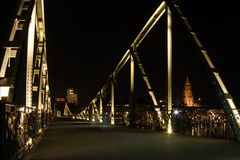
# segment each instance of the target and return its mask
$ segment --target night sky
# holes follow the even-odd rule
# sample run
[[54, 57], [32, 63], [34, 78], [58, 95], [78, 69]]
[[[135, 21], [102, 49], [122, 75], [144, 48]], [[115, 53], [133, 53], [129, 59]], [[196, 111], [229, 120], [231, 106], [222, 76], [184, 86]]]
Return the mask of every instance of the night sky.
[[[65, 97], [67, 88], [74, 88], [79, 95], [79, 100], [80, 104], [87, 104], [97, 93], [116, 66], [139, 32], [161, 2], [156, 0], [143, 0], [101, 1], [96, 0], [84, 1], [45, 0], [45, 15], [49, 77], [51, 93], [52, 97]], [[231, 1], [222, 2], [214, 0], [209, 4], [209, 0], [179, 0], [178, 3], [186, 17], [188, 17], [193, 29], [198, 33], [199, 37], [218, 71], [238, 107], [240, 104], [240, 87], [239, 64], [237, 56], [239, 56], [240, 18], [239, 7]], [[181, 23], [173, 17], [174, 24], [173, 25], [173, 72], [173, 92], [174, 102], [178, 102], [181, 99], [183, 87], [187, 74], [193, 87], [194, 97], [200, 97], [205, 99], [206, 103], [215, 103], [211, 101], [213, 95], [216, 94], [210, 86], [210, 81], [203, 66], [197, 49], [193, 44]], [[166, 23], [163, 17], [145, 39], [139, 49], [140, 56], [159, 99], [166, 97], [166, 55], [165, 51], [166, 47]], [[13, 0], [5, 0], [1, 2], [0, 19], [0, 47], [6, 38], [6, 34], [10, 27], [9, 25], [14, 16], [15, 4]], [[119, 92], [124, 93], [128, 85], [127, 68], [119, 76]], [[137, 88], [141, 88], [140, 78], [136, 76]]]

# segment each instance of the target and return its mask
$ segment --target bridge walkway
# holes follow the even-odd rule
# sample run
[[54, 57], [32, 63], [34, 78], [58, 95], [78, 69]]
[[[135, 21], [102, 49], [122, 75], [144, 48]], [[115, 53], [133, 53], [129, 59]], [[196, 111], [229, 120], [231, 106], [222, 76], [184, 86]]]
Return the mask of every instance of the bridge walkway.
[[166, 160], [177, 160], [181, 159], [186, 160], [214, 160], [212, 159], [221, 160], [240, 160], [240, 143], [225, 140], [190, 137], [176, 134], [161, 133], [154, 130], [135, 129], [124, 127], [107, 125], [91, 124], [87, 122], [75, 121], [57, 121], [49, 123], [49, 126], [41, 140], [35, 149], [26, 156], [25, 159], [38, 160], [103, 160], [155, 160], [159, 159]]

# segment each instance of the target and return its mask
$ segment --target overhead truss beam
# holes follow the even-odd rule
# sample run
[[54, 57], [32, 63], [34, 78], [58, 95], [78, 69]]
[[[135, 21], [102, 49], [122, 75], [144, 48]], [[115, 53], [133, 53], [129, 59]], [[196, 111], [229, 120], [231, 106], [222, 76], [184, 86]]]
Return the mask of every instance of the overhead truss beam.
[[[120, 71], [124, 66], [133, 54], [133, 57], [138, 64], [138, 68], [139, 68], [143, 76], [147, 86], [149, 90], [150, 97], [152, 97], [152, 101], [154, 105], [158, 105], [158, 101], [156, 100], [155, 96], [151, 91], [150, 83], [145, 75], [145, 71], [140, 61], [139, 55], [136, 53], [138, 47], [156, 23], [165, 12], [167, 10], [167, 38], [168, 68], [168, 110], [168, 114], [171, 114], [172, 110], [172, 12], [181, 20], [187, 29], [196, 45], [199, 49], [204, 62], [209, 73], [213, 83], [224, 106], [224, 110], [239, 141], [240, 141], [240, 116], [231, 96], [227, 90], [219, 74], [216, 70], [214, 66], [202, 44], [197, 35], [193, 30], [190, 24], [187, 19], [184, 15], [179, 6], [170, 0], [165, 0], [167, 2], [163, 1], [145, 25], [133, 42], [130, 47], [126, 52], [112, 73], [103, 86], [100, 91], [92, 101], [97, 101], [98, 99], [111, 83], [112, 77], [116, 77]], [[160, 114], [160, 118], [164, 120], [164, 116]]]
[[[0, 95], [0, 99], [7, 99], [8, 102], [17, 103], [19, 98], [24, 94], [26, 98], [24, 104], [28, 107], [33, 108], [37, 108], [46, 110], [50, 103], [50, 93], [48, 79], [48, 71], [46, 49], [45, 21], [44, 12], [44, 0], [19, 0], [19, 7], [12, 25], [12, 29], [8, 39], [3, 48], [2, 58], [2, 62], [0, 70], [0, 92], [2, 92], [3, 88], [9, 87], [8, 92], [4, 95]], [[23, 77], [21, 76], [26, 75], [25, 82], [21, 82], [17, 81], [18, 77]], [[23, 68], [19, 66], [26, 66], [26, 69], [21, 69]], [[11, 59], [15, 59], [12, 62]], [[26, 64], [22, 63], [26, 62]]]

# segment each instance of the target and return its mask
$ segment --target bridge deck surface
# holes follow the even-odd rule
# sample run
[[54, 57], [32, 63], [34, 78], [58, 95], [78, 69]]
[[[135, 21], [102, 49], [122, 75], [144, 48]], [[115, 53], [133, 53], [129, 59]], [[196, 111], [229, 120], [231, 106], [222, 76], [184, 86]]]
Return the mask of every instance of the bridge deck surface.
[[102, 160], [150, 160], [154, 159], [173, 160], [214, 160], [212, 159], [221, 160], [240, 160], [240, 143], [217, 139], [196, 138], [174, 134], [169, 135], [165, 133], [162, 133], [152, 130], [134, 129], [115, 126], [92, 124], [81, 122], [62, 121], [60, 122], [51, 122], [45, 134], [36, 148], [29, 157], [33, 160]]

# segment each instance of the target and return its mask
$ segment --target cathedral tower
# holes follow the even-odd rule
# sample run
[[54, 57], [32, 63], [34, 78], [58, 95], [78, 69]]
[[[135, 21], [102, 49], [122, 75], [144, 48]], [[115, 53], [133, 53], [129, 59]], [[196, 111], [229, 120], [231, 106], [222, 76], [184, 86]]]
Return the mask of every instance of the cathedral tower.
[[184, 86], [183, 95], [183, 102], [184, 106], [185, 106], [189, 107], [194, 105], [194, 100], [192, 91], [191, 82], [190, 84], [189, 80], [187, 76], [186, 81]]

